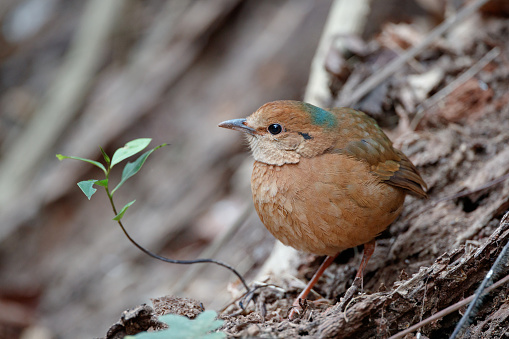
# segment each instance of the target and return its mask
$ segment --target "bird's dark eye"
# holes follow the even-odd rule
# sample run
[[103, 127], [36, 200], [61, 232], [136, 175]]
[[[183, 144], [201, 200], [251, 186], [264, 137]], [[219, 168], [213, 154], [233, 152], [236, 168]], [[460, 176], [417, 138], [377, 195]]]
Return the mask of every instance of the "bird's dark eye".
[[282, 132], [282, 128], [280, 124], [273, 124], [268, 127], [268, 131], [273, 135], [276, 135]]

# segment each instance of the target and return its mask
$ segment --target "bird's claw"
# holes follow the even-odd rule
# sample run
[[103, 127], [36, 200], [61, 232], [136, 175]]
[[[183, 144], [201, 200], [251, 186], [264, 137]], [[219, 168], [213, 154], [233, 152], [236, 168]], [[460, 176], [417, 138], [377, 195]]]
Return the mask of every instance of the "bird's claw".
[[288, 317], [290, 321], [295, 319], [303, 313], [307, 307], [308, 306], [307, 299], [297, 298], [293, 303]]
[[292, 306], [289, 314], [288, 317], [289, 320], [293, 320], [296, 319], [297, 316], [300, 315], [300, 310], [303, 310], [299, 307], [301, 306]]

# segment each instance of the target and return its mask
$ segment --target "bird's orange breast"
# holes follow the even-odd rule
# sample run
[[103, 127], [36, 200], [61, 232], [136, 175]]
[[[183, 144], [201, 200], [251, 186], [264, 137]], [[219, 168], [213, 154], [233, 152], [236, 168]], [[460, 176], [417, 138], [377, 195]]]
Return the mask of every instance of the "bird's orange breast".
[[405, 190], [386, 184], [371, 172], [368, 164], [343, 154], [325, 154], [310, 158], [301, 158], [299, 163], [276, 166], [255, 162], [251, 181], [254, 204], [260, 218], [269, 231], [284, 244], [309, 253], [334, 256], [340, 251], [368, 242], [385, 229], [401, 212], [405, 196]]

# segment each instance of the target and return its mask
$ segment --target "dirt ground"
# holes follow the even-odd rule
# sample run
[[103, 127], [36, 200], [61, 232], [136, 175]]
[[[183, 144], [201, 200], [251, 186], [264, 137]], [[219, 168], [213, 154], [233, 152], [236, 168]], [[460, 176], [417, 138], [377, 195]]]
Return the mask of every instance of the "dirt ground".
[[[509, 63], [509, 9], [504, 0], [493, 0], [449, 27], [440, 36], [427, 42], [434, 27], [446, 24], [466, 6], [479, 1], [372, 1], [359, 34], [335, 36], [323, 55], [314, 59], [333, 1], [147, 1], [119, 2], [102, 24], [108, 38], [89, 59], [97, 61], [76, 93], [62, 91], [75, 86], [48, 88], [52, 81], [78, 78], [66, 66], [87, 67], [75, 61], [81, 21], [107, 12], [103, 2], [56, 1], [50, 19], [35, 35], [19, 42], [8, 41], [7, 29], [0, 40], [0, 138], [1, 148], [0, 181], [0, 337], [37, 339], [105, 337], [110, 339], [162, 327], [156, 316], [172, 313], [194, 318], [205, 309], [217, 311], [224, 324], [220, 330], [230, 337], [291, 338], [389, 338], [473, 294], [509, 239]], [[313, 289], [301, 318], [289, 322], [288, 308], [324, 258], [306, 254], [295, 255], [291, 274], [261, 276], [259, 272], [272, 251], [274, 240], [250, 208], [249, 176], [253, 161], [239, 135], [216, 128], [219, 121], [247, 116], [265, 102], [278, 99], [304, 100], [310, 90], [308, 80], [318, 71], [326, 73], [320, 84], [325, 89], [314, 102], [323, 107], [350, 106], [370, 114], [417, 167], [428, 185], [429, 200], [407, 197], [402, 215], [377, 238], [377, 248], [365, 271], [363, 290], [343, 309], [339, 306], [358, 269], [363, 246], [342, 252]], [[55, 153], [99, 159], [99, 144], [109, 153], [134, 138], [147, 137], [172, 144], [151, 156], [138, 178], [128, 182], [118, 194], [118, 205], [137, 198], [124, 219], [132, 236], [150, 250], [171, 258], [212, 257], [232, 264], [255, 289], [243, 311], [235, 301], [246, 291], [230, 272], [212, 265], [179, 266], [162, 264], [145, 256], [127, 241], [113, 222], [107, 199], [99, 194], [86, 201], [75, 182], [96, 177], [98, 173], [78, 163], [55, 161]], [[486, 296], [462, 338], [507, 338], [509, 334], [509, 288], [506, 283]], [[404, 337], [448, 338], [466, 309], [465, 305]], [[33, 119], [61, 106], [50, 106], [60, 92], [75, 99], [59, 115], [35, 125]], [[17, 2], [8, 0], [0, 18], [9, 27], [8, 12], [17, 9]], [[378, 75], [381, 80], [359, 96], [359, 89]], [[32, 154], [9, 167], [19, 154]], [[497, 280], [507, 275], [507, 264], [497, 275]], [[43, 142], [44, 132], [53, 130], [52, 137]], [[395, 63], [395, 72], [382, 76]], [[404, 59], [416, 47], [415, 56]]]

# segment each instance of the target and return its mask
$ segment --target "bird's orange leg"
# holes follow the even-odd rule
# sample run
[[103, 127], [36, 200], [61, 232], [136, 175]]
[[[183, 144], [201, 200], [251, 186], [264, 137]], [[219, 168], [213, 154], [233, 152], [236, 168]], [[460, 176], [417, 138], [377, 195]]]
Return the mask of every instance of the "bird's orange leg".
[[317, 271], [309, 282], [305, 288], [299, 295], [294, 302], [291, 310], [289, 315], [289, 319], [292, 320], [296, 314], [300, 314], [299, 313], [300, 308], [301, 310], [300, 301], [305, 299], [308, 295], [313, 287], [317, 282], [322, 275], [324, 271], [328, 268], [337, 256], [337, 255], [333, 256], [327, 256]]
[[374, 239], [369, 242], [364, 244], [364, 248], [363, 255], [359, 268], [353, 283], [350, 287], [345, 293], [344, 297], [342, 297], [339, 306], [339, 310], [345, 310], [346, 306], [352, 299], [359, 289], [363, 290], [363, 276], [364, 270], [370, 258], [374, 252], [376, 244], [375, 239]]
[[356, 279], [358, 278], [360, 279], [361, 287], [361, 291], [363, 288], [363, 276], [364, 270], [367, 265], [368, 262], [375, 250], [376, 244], [375, 238], [369, 242], [364, 244], [364, 248], [363, 255], [358, 271], [356, 275]]

